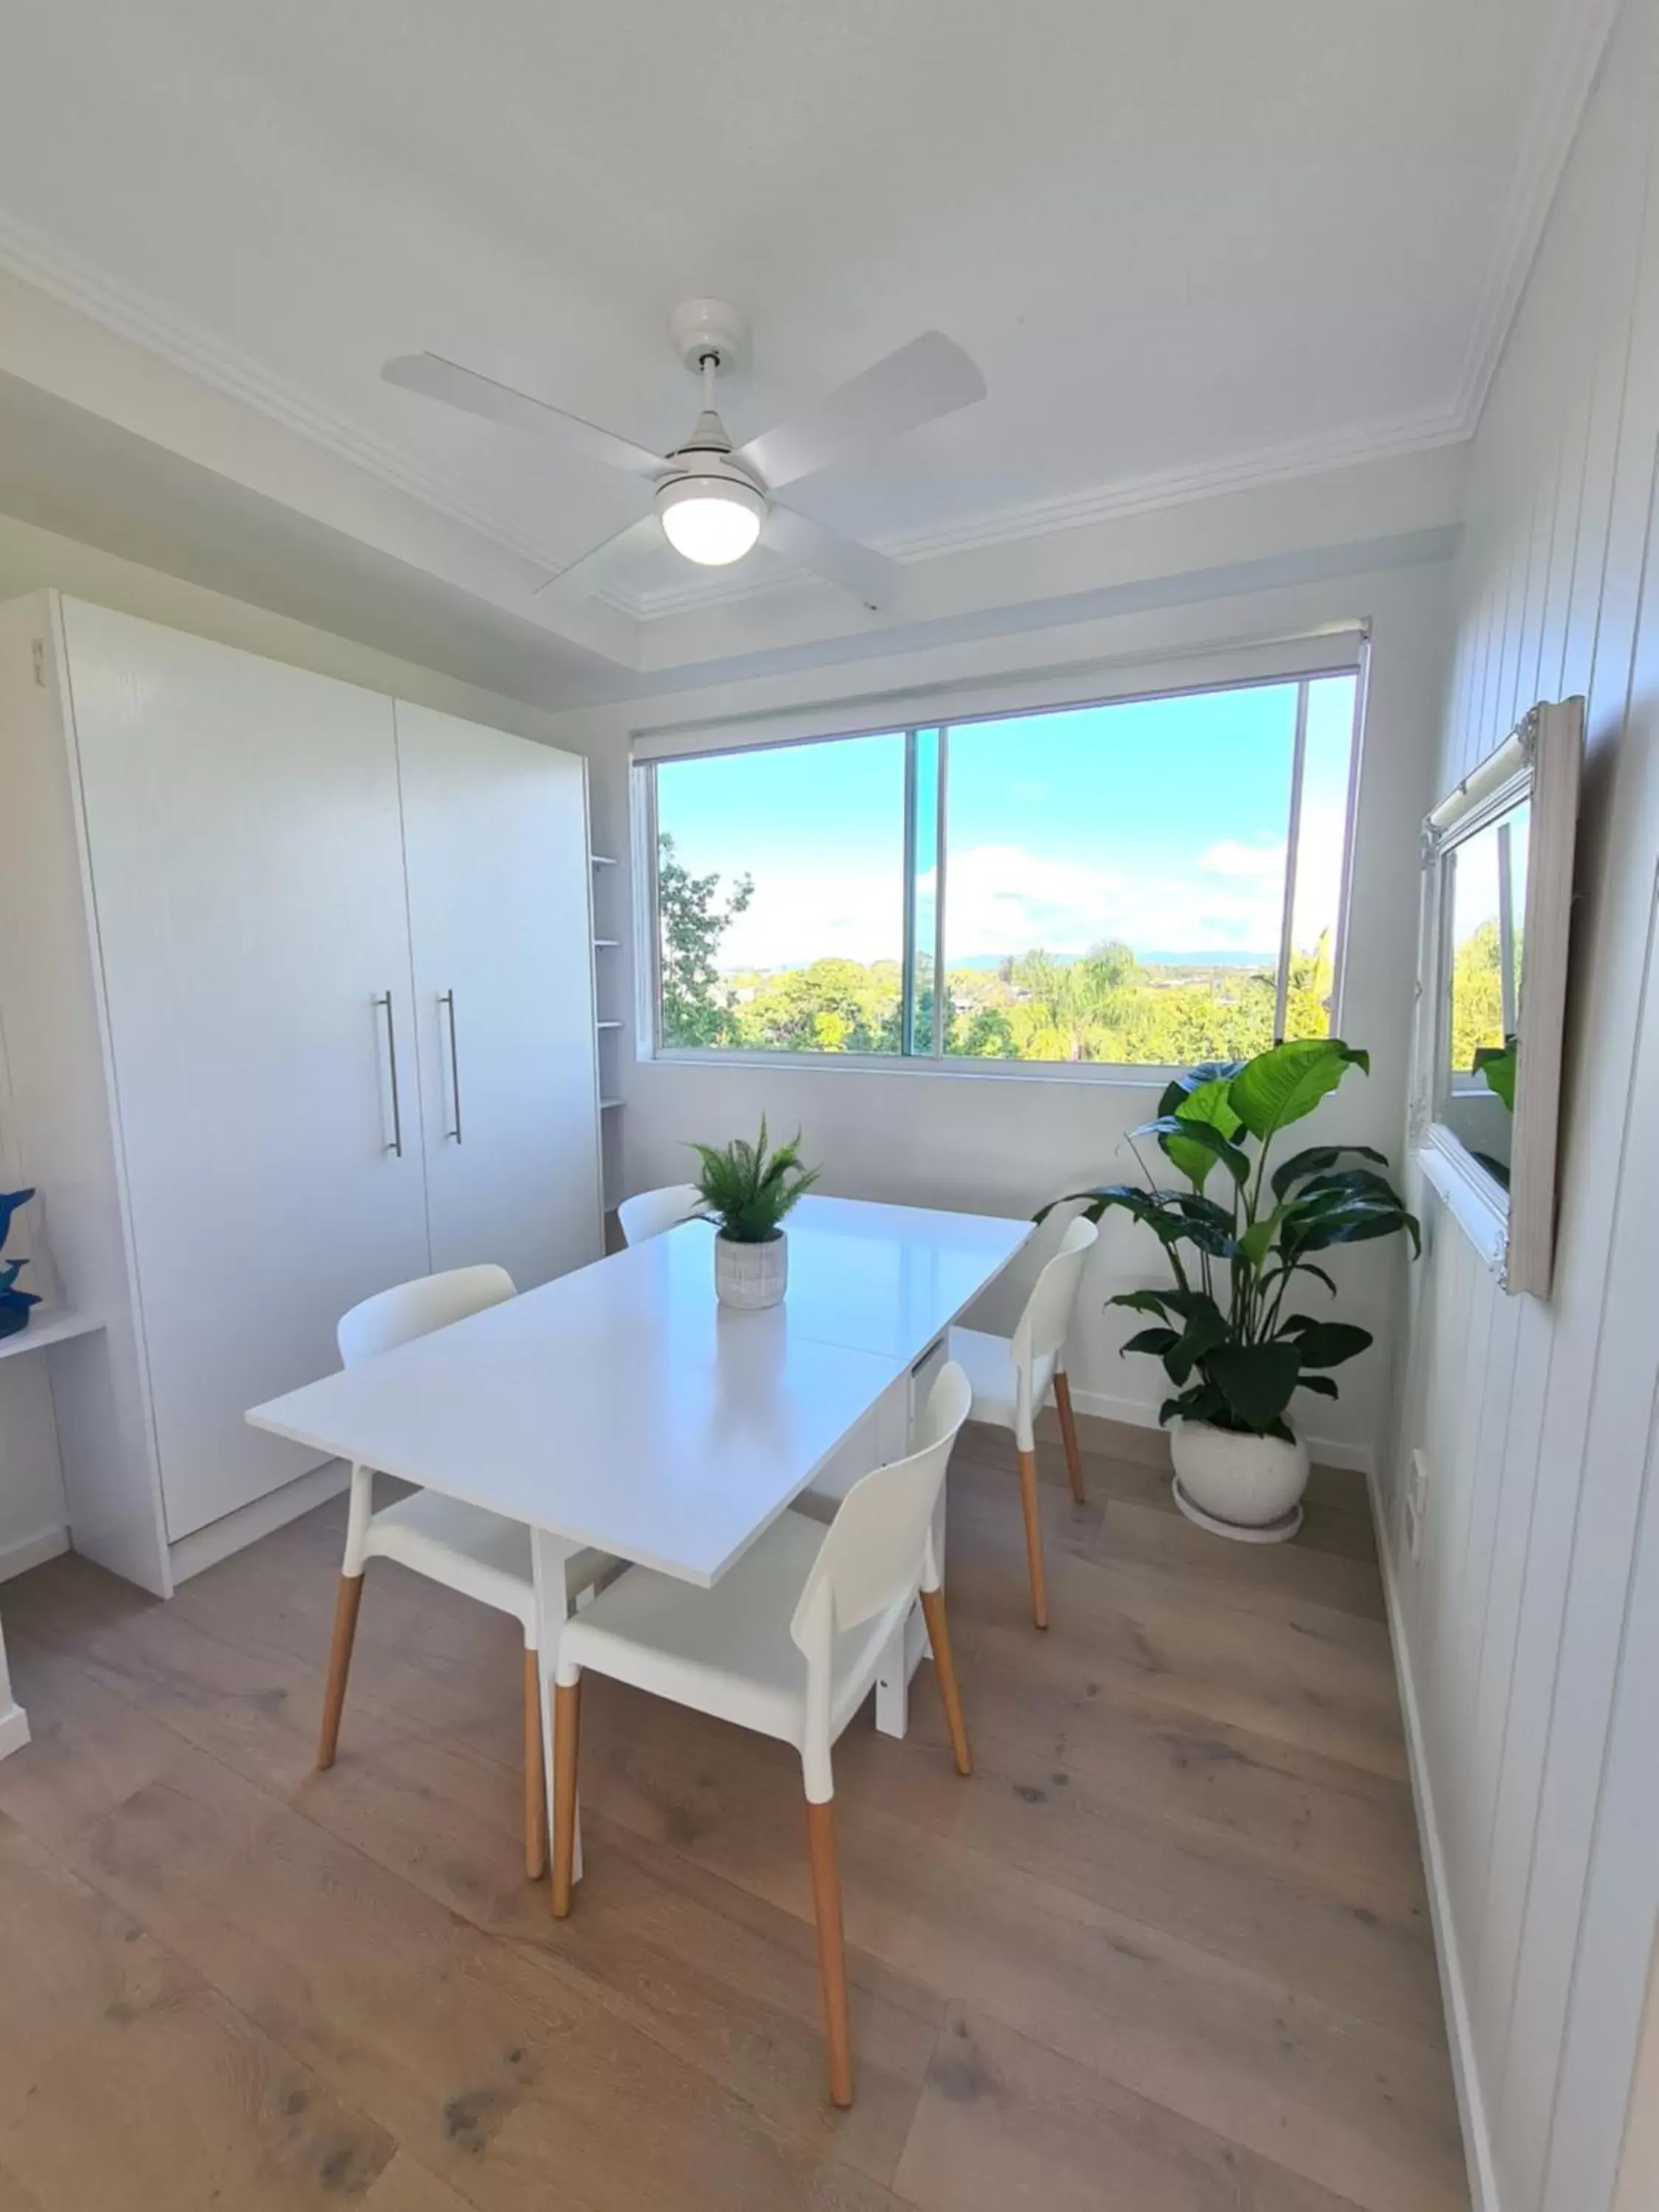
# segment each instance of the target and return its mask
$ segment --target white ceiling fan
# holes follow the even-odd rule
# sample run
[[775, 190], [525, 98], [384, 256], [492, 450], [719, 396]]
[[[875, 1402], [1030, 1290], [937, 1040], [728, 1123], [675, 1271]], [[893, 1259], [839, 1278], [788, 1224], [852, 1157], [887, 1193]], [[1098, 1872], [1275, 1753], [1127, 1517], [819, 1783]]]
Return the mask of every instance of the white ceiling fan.
[[742, 321], [726, 302], [698, 299], [677, 309], [672, 328], [682, 359], [702, 380], [703, 410], [686, 442], [664, 456], [433, 354], [399, 356], [385, 364], [385, 380], [535, 436], [550, 438], [653, 485], [653, 510], [564, 568], [541, 592], [563, 597], [589, 597], [640, 552], [663, 538], [688, 560], [709, 568], [731, 565], [762, 540], [787, 559], [829, 578], [874, 611], [890, 602], [898, 568], [888, 557], [808, 518], [775, 499], [778, 489], [849, 459], [861, 450], [973, 404], [986, 396], [983, 378], [963, 349], [937, 331], [922, 334], [814, 404], [805, 413], [734, 449], [713, 404], [715, 377], [733, 365], [742, 349]]

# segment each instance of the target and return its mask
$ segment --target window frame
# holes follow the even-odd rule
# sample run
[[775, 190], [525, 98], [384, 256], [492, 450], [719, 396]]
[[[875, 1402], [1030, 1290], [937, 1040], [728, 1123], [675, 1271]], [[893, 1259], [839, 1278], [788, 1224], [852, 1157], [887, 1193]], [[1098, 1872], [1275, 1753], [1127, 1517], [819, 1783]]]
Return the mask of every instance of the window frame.
[[1231, 691], [1297, 686], [1284, 894], [1275, 983], [1275, 1030], [1281, 1030], [1287, 1000], [1310, 684], [1341, 676], [1354, 679], [1341, 866], [1332, 944], [1331, 1035], [1337, 1036], [1346, 988], [1351, 890], [1369, 670], [1369, 626], [1350, 624], [1334, 635], [1285, 644], [1283, 666], [1267, 662], [1237, 673], [1170, 668], [1167, 678], [1095, 691], [1033, 686], [1034, 696], [1014, 698], [1014, 684], [1000, 684], [982, 704], [957, 687], [911, 692], [884, 714], [852, 705], [846, 721], [824, 721], [835, 710], [823, 709], [803, 726], [797, 717], [748, 741], [726, 735], [731, 721], [709, 726], [714, 742], [657, 749], [662, 733], [635, 732], [629, 787], [634, 869], [637, 1060], [673, 1066], [836, 1070], [995, 1081], [1083, 1082], [1161, 1091], [1184, 1066], [1140, 1062], [1045, 1061], [951, 1054], [944, 1049], [945, 1024], [935, 1018], [933, 1048], [927, 1053], [858, 1054], [665, 1044], [661, 1036], [661, 942], [658, 895], [659, 824], [655, 769], [684, 760], [898, 734], [905, 739], [902, 1036], [911, 1036], [915, 978], [915, 759], [918, 737], [936, 731], [939, 742], [933, 954], [937, 1009], [945, 948], [949, 856], [945, 830], [949, 777], [949, 736], [951, 727]]

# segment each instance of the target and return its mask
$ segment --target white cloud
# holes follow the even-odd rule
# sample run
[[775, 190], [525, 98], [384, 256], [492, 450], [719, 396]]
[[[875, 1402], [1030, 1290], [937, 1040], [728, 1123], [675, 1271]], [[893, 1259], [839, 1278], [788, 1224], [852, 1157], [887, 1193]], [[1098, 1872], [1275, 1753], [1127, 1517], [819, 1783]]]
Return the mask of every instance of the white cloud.
[[827, 955], [867, 963], [902, 956], [902, 886], [897, 868], [776, 866], [763, 860], [752, 868], [756, 891], [749, 908], [733, 923], [717, 955], [721, 968], [795, 966]]
[[[1249, 855], [1250, 866], [1209, 865], [1217, 847], [1187, 873], [1125, 864], [1094, 866], [1047, 857], [1015, 845], [981, 845], [951, 854], [947, 877], [951, 952], [957, 958], [1042, 947], [1058, 953], [1079, 953], [1103, 939], [1121, 939], [1145, 950], [1265, 951], [1278, 943], [1281, 917], [1278, 856], [1270, 871], [1256, 864], [1256, 848], [1233, 846], [1231, 853]], [[828, 954], [866, 962], [898, 957], [901, 945], [900, 887], [896, 866], [805, 867], [769, 866], [763, 861], [754, 866], [756, 890], [750, 909], [734, 923], [719, 953], [722, 968], [794, 966]], [[920, 889], [931, 896], [933, 878], [925, 874]]]
[[1123, 865], [1096, 866], [1046, 858], [1017, 847], [984, 846], [952, 854], [948, 864], [947, 890], [951, 949], [958, 957], [1040, 946], [1058, 952], [1079, 952], [1104, 939], [1120, 939], [1146, 950], [1206, 949], [1259, 951], [1278, 942], [1280, 900], [1277, 883], [1206, 881], [1198, 870], [1190, 877]]
[[1249, 846], [1235, 840], [1223, 840], [1208, 848], [1194, 864], [1200, 870], [1229, 878], [1277, 878], [1282, 881], [1283, 852], [1282, 846]]

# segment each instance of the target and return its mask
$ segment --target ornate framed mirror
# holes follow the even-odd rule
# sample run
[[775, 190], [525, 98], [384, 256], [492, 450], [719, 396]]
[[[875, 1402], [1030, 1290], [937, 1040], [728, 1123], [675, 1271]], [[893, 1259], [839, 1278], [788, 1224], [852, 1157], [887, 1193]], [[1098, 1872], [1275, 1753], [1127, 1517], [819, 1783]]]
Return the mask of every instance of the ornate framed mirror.
[[1554, 1243], [1557, 1134], [1583, 701], [1536, 704], [1505, 741], [1431, 812], [1424, 825], [1422, 924], [1412, 1121], [1413, 1147], [1424, 1173], [1507, 1291], [1548, 1296]]

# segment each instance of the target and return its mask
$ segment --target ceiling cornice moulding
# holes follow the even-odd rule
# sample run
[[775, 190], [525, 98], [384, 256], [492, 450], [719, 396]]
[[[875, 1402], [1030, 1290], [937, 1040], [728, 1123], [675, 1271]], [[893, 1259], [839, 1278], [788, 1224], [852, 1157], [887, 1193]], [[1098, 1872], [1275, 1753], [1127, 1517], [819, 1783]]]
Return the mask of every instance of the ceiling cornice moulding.
[[[872, 539], [878, 550], [907, 565], [951, 554], [987, 549], [1177, 507], [1235, 493], [1247, 493], [1356, 465], [1429, 451], [1462, 441], [1468, 434], [1458, 419], [1445, 416], [1395, 423], [1267, 449], [1195, 468], [1167, 471], [992, 512], [938, 528]], [[769, 577], [761, 581], [690, 582], [633, 595], [613, 594], [617, 605], [644, 622], [710, 605], [806, 588], [793, 578]]]
[[0, 210], [0, 269], [224, 397], [231, 398], [494, 544], [552, 574], [561, 564], [561, 556], [514, 532], [454, 485], [322, 408], [255, 362], [70, 254], [16, 218]]

